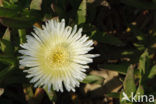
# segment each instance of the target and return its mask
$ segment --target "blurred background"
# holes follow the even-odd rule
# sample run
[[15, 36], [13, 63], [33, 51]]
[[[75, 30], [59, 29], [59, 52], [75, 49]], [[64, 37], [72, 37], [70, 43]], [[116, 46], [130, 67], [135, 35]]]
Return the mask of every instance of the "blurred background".
[[[141, 95], [152, 95], [156, 96], [156, 20], [156, 0], [0, 0], [0, 104], [156, 104], [156, 101], [151, 103], [147, 102], [138, 103], [123, 101], [121, 101], [124, 91], [130, 99], [132, 91], [137, 96], [137, 92]], [[63, 93], [54, 91], [48, 92], [47, 89], [38, 88], [34, 88], [32, 84], [29, 83], [29, 79], [24, 78], [26, 74], [22, 71], [27, 68], [19, 67], [19, 55], [18, 50], [20, 49], [19, 45], [26, 42], [25, 35], [30, 34], [33, 30], [33, 26], [41, 27], [48, 19], [61, 19], [63, 18], [66, 20], [66, 24], [72, 26], [76, 24], [83, 29], [83, 34], [87, 34], [90, 38], [94, 40], [94, 45], [95, 49], [89, 53], [99, 53], [101, 56], [94, 59], [94, 63], [90, 64], [90, 69], [87, 70], [87, 76], [85, 80], [81, 82], [81, 87], [76, 88], [76, 92], [70, 92], [64, 91]]]

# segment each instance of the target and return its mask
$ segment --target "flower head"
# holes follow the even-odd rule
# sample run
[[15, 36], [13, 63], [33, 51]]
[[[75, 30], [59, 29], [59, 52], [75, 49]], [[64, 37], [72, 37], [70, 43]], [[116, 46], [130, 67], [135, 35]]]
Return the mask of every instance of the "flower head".
[[20, 45], [24, 49], [18, 51], [22, 54], [21, 58], [20, 63], [22, 66], [29, 67], [29, 69], [25, 70], [24, 71], [28, 73], [27, 78], [33, 78], [29, 81], [32, 83], [35, 83], [34, 87], [48, 87], [50, 90], [51, 86], [54, 90], [59, 91], [59, 90], [63, 92], [63, 85], [68, 91], [73, 90], [71, 91], [75, 91], [75, 87], [78, 87], [81, 80], [82, 81], [86, 76], [86, 74], [84, 73], [89, 66], [87, 64], [92, 62], [93, 60], [92, 58], [98, 56], [93, 54], [88, 54], [89, 51], [93, 49], [92, 44], [93, 46], [93, 41], [88, 39], [90, 38], [89, 37], [85, 35], [82, 36], [82, 29], [77, 30], [77, 26], [75, 25], [73, 29], [69, 26], [65, 27], [65, 23], [64, 19], [60, 22], [58, 22], [54, 20], [50, 20], [46, 22], [46, 24], [42, 26], [42, 29], [37, 28], [34, 28], [35, 33], [32, 33], [33, 36], [28, 35], [26, 36], [27, 40], [27, 43]]

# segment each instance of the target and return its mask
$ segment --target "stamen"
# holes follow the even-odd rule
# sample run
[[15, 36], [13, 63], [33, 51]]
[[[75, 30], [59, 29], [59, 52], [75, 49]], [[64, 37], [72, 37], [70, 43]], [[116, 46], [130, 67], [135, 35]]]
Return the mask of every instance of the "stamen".
[[52, 65], [56, 64], [54, 65], [62, 65], [67, 64], [68, 61], [69, 63], [69, 53], [65, 48], [61, 47], [56, 47], [56, 49], [55, 50], [51, 52], [50, 57], [49, 55], [48, 60]]

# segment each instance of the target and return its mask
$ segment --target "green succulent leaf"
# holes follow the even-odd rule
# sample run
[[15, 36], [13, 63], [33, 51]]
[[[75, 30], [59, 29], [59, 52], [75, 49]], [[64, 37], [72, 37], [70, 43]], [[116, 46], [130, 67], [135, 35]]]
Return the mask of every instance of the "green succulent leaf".
[[15, 66], [16, 65], [16, 61], [15, 57], [7, 56], [9, 55], [4, 55], [0, 54], [0, 62], [8, 65], [11, 65]]
[[28, 8], [30, 4], [31, 0], [3, 0], [2, 4], [3, 2], [2, 7], [9, 8], [13, 8], [19, 10], [26, 8]]
[[8, 26], [14, 28], [26, 28], [30, 27], [29, 28], [36, 22], [42, 19], [42, 16], [40, 11], [36, 10], [27, 10], [19, 11], [15, 9], [5, 8], [0, 7], [0, 20], [2, 21], [0, 21], [3, 25]]
[[[144, 93], [144, 89], [142, 85], [140, 83], [139, 85], [136, 92], [136, 98], [138, 98], [138, 96], [145, 94]], [[136, 99], [136, 100], [137, 100], [138, 99]]]
[[7, 28], [4, 35], [3, 36], [1, 42], [0, 40], [1, 47], [1, 51], [5, 54], [11, 56], [13, 56], [13, 49], [12, 44], [10, 39], [11, 39], [10, 31], [9, 28]]
[[125, 91], [121, 91], [120, 94], [120, 104], [133, 104], [133, 103], [126, 100], [122, 100], [123, 96], [124, 98], [123, 93]]
[[154, 65], [151, 69], [150, 74], [149, 72], [148, 78], [150, 78], [150, 79], [154, 77], [155, 75], [156, 77], [156, 65]]
[[134, 74], [134, 69], [133, 65], [130, 65], [127, 72], [125, 79], [123, 84], [124, 90], [128, 97], [131, 97], [131, 93], [136, 91], [136, 88]]
[[14, 17], [18, 15], [18, 13], [16, 9], [12, 9], [0, 7], [0, 17], [6, 18], [7, 17]]
[[86, 5], [87, 7], [86, 0], [82, 0], [82, 1], [79, 7], [77, 12], [78, 24], [82, 24], [86, 22], [86, 7], [87, 9]]
[[55, 96], [55, 92], [51, 89], [47, 89], [49, 88], [48, 87], [44, 88], [44, 89], [50, 100], [53, 100]]
[[140, 56], [139, 60], [139, 64], [138, 69], [139, 69], [141, 74], [147, 74], [150, 68], [150, 60], [148, 50], [145, 50], [143, 54]]
[[19, 36], [20, 40], [20, 44], [22, 44], [26, 42], [26, 30], [24, 29], [18, 29]]
[[88, 84], [86, 83], [91, 84], [103, 84], [104, 78], [100, 76], [94, 75], [89, 75], [81, 82], [83, 83], [85, 83]]
[[42, 10], [41, 9], [42, 0], [32, 0], [30, 5], [30, 9]]

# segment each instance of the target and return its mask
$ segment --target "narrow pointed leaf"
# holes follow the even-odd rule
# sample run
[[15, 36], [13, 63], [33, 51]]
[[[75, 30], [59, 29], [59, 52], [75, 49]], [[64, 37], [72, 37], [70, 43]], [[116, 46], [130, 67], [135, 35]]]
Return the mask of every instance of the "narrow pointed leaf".
[[136, 99], [137, 101], [138, 96], [139, 96], [144, 94], [144, 90], [142, 85], [140, 84], [136, 92], [136, 97], [137, 95]]
[[20, 40], [20, 44], [22, 44], [26, 42], [26, 30], [24, 29], [18, 29], [19, 36]]
[[82, 0], [82, 1], [78, 9], [77, 13], [78, 17], [77, 15], [78, 20], [78, 24], [81, 24], [86, 22], [86, 0]]
[[30, 9], [42, 10], [41, 9], [42, 0], [32, 0], [30, 5]]
[[7, 27], [5, 34], [4, 34], [2, 39], [0, 43], [1, 45], [1, 51], [6, 54], [12, 56], [13, 54], [13, 49], [12, 44], [10, 38], [11, 38], [10, 33], [10, 31]]
[[120, 94], [120, 104], [133, 104], [133, 103], [126, 100], [123, 100], [124, 97], [123, 94], [124, 91], [121, 91]]
[[104, 78], [100, 76], [94, 75], [89, 75], [81, 82], [83, 83], [96, 84], [103, 84]]
[[8, 65], [13, 65], [14, 67], [16, 63], [16, 59], [13, 57], [6, 55], [8, 56], [0, 54], [0, 62]]
[[147, 74], [150, 68], [150, 61], [149, 54], [147, 50], [143, 51], [145, 52], [140, 56], [139, 63], [139, 67], [138, 68], [140, 71], [140, 73], [145, 74], [146, 73]]
[[156, 76], [156, 65], [154, 65], [151, 69], [150, 74], [149, 72], [148, 78], [154, 78], [152, 77]]
[[26, 9], [22, 11], [19, 11], [15, 9], [5, 8], [0, 7], [0, 21], [3, 25], [8, 26], [14, 28], [27, 28], [31, 27], [34, 23], [42, 19], [42, 16], [41, 11], [35, 10], [26, 10]]
[[54, 91], [47, 88], [44, 88], [44, 89], [48, 96], [50, 100], [53, 100], [54, 95]]
[[125, 79], [123, 84], [124, 90], [128, 97], [130, 97], [132, 92], [135, 92], [136, 90], [136, 88], [134, 76], [134, 67], [131, 65], [130, 65], [127, 72]]
[[0, 7], [0, 17], [11, 17], [19, 15], [18, 14], [16, 9], [12, 9]]

